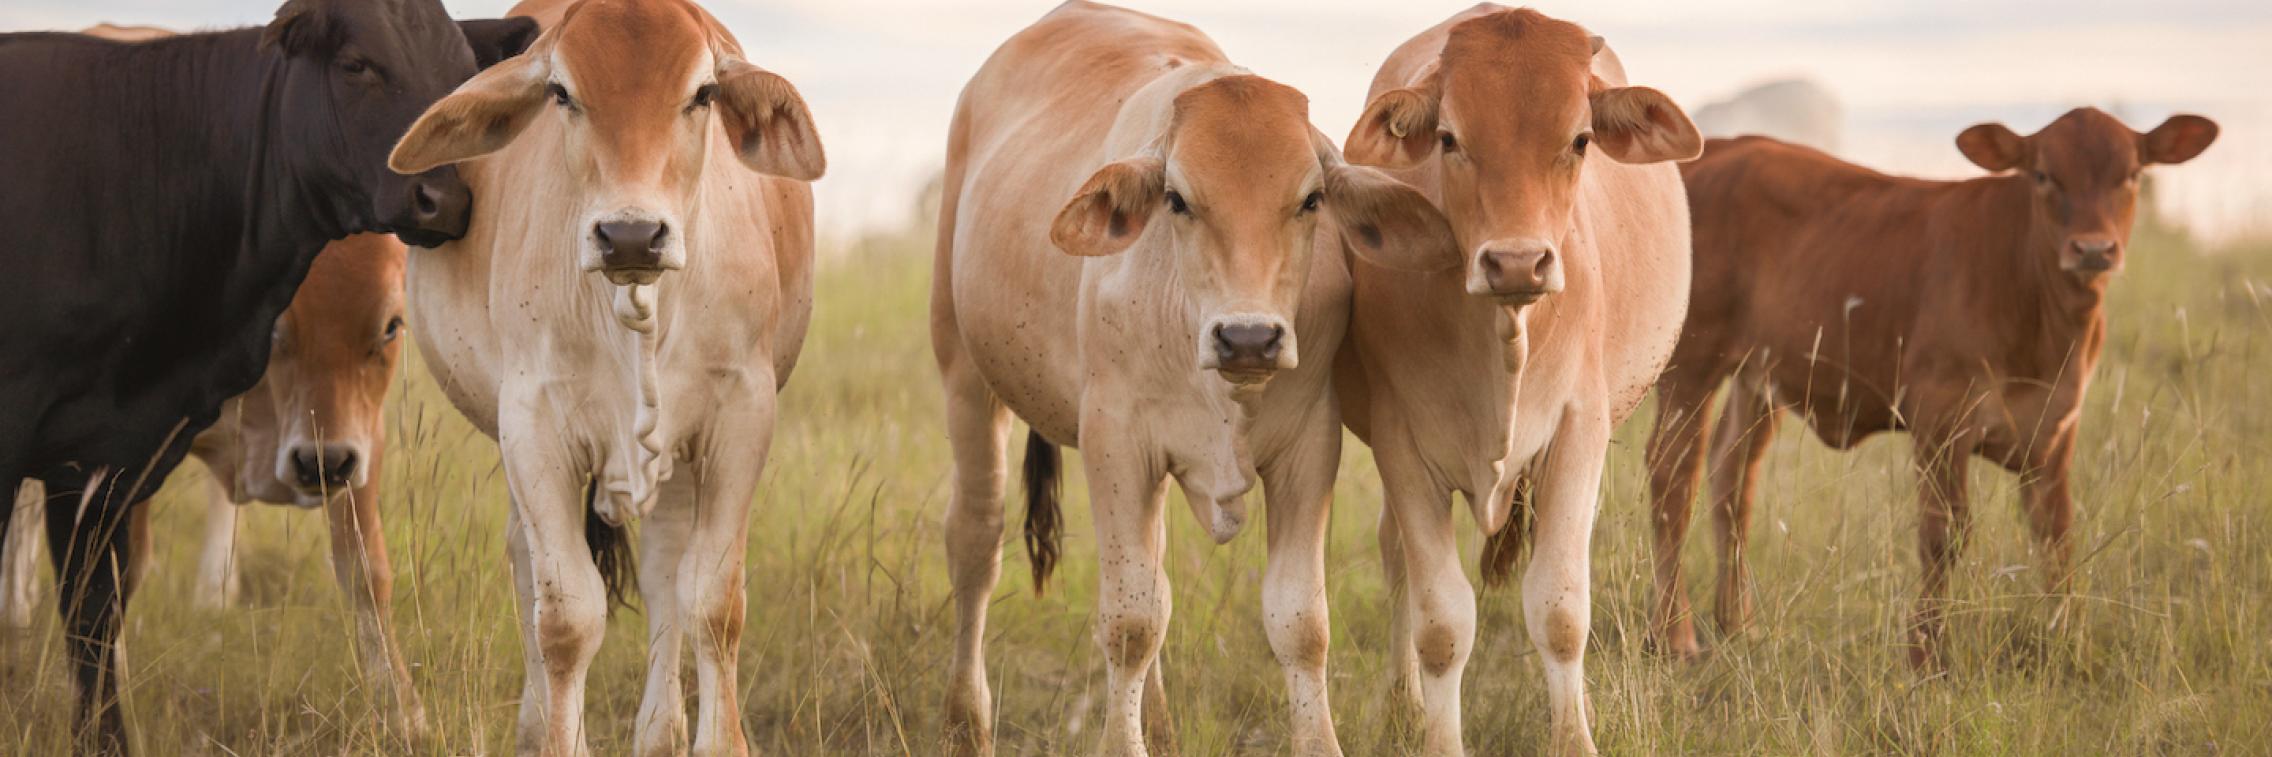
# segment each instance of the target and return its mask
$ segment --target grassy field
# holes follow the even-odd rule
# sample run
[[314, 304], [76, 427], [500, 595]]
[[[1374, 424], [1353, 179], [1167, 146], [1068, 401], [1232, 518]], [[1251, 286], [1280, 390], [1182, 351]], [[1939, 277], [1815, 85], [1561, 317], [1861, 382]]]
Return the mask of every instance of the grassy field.
[[[1901, 662], [1900, 629], [1916, 587], [1914, 489], [1903, 440], [1879, 438], [1852, 454], [1833, 454], [1800, 433], [1785, 433], [1768, 465], [1751, 548], [1761, 604], [1757, 625], [1702, 663], [1678, 664], [1643, 651], [1649, 579], [1642, 443], [1646, 417], [1628, 423], [1613, 446], [1595, 547], [1595, 623], [1587, 662], [1605, 754], [2272, 754], [2272, 475], [2272, 245], [2205, 251], [2169, 232], [2142, 228], [2128, 272], [2114, 286], [2112, 338], [2089, 404], [2079, 454], [2078, 593], [2065, 607], [2042, 595], [2009, 476], [1975, 465], [1975, 534], [1957, 577], [1950, 675], [1923, 679]], [[772, 754], [934, 754], [952, 621], [940, 534], [950, 464], [925, 326], [930, 248], [912, 235], [868, 239], [833, 257], [821, 275], [813, 337], [782, 405], [781, 430], [752, 521], [749, 618], [743, 649], [744, 720], [755, 745]], [[494, 446], [460, 419], [412, 358], [394, 400], [384, 515], [398, 573], [397, 626], [437, 733], [429, 744], [394, 743], [371, 717], [371, 697], [355, 673], [349, 614], [329, 574], [321, 515], [264, 508], [244, 519], [245, 603], [219, 614], [189, 607], [202, 470], [187, 465], [162, 495], [155, 574], [129, 614], [130, 711], [146, 754], [509, 753], [521, 668], [501, 527], [507, 502]], [[1186, 754], [1276, 754], [1286, 748], [1281, 679], [1259, 622], [1260, 528], [1219, 549], [1174, 505], [1169, 569], [1178, 590], [1164, 668]], [[1081, 753], [1094, 745], [1103, 671], [1089, 632], [1095, 574], [1078, 464], [1070, 464], [1068, 556], [1052, 594], [1035, 598], [1013, 536], [993, 613], [990, 661], [1003, 755]], [[1335, 713], [1350, 755], [1396, 754], [1416, 743], [1388, 702], [1383, 583], [1372, 536], [1380, 489], [1366, 450], [1348, 444], [1330, 545]], [[1480, 755], [1528, 754], [1545, 730], [1545, 700], [1512, 588], [1483, 594], [1479, 638], [1466, 689], [1468, 744]], [[0, 754], [62, 754], [69, 699], [55, 623], [0, 644]], [[620, 754], [629, 746], [645, 663], [642, 618], [619, 611], [591, 677], [589, 725], [596, 754]], [[1710, 576], [1702, 527], [1689, 550], [1693, 576]]]

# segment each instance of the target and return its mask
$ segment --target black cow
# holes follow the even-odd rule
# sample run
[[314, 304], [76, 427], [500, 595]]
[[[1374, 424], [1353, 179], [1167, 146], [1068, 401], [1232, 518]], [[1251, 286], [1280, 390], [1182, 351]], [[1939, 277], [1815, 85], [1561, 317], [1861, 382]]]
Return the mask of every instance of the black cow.
[[127, 593], [128, 504], [150, 496], [229, 398], [250, 389], [263, 374], [274, 324], [324, 243], [360, 231], [387, 231], [428, 246], [462, 235], [470, 212], [470, 193], [449, 168], [403, 178], [386, 169], [387, 153], [416, 117], [484, 65], [520, 52], [538, 31], [528, 18], [454, 23], [437, 0], [289, 0], [268, 26], [125, 43], [61, 33], [0, 34], [0, 268], [13, 290], [0, 297], [0, 490], [12, 494], [24, 477], [41, 478], [49, 492], [48, 530], [79, 699], [80, 734], [101, 752], [126, 752], [126, 733], [116, 699], [115, 640]]

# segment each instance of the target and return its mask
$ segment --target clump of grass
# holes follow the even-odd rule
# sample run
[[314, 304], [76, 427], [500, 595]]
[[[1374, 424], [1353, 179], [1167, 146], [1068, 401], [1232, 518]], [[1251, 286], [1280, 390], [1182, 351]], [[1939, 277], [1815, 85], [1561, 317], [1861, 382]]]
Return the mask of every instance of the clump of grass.
[[[1956, 580], [1949, 675], [1922, 679], [1902, 663], [1900, 630], [1916, 588], [1914, 487], [1905, 442], [1880, 440], [1836, 454], [1796, 431], [1782, 435], [1767, 465], [1750, 550], [1761, 605], [1753, 631], [1727, 639], [1703, 624], [1716, 653], [1699, 664], [1677, 664], [1642, 650], [1650, 588], [1643, 411], [1613, 446], [1595, 549], [1595, 623], [1588, 661], [1599, 743], [1608, 754], [2247, 754], [2272, 752], [2272, 508], [2272, 243], [2206, 250], [2167, 228], [2144, 227], [2111, 297], [2112, 333], [2085, 415], [2075, 486], [2080, 506], [2077, 593], [2065, 602], [2043, 595], [2010, 477], [1975, 465], [1975, 529]], [[754, 746], [775, 754], [935, 754], [952, 622], [940, 530], [950, 466], [927, 330], [929, 235], [915, 232], [847, 244], [821, 272], [812, 338], [781, 406], [781, 427], [753, 515], [741, 686]], [[522, 668], [502, 532], [506, 497], [494, 445], [459, 419], [413, 355], [394, 396], [383, 512], [397, 570], [397, 627], [436, 732], [428, 743], [398, 744], [372, 716], [370, 692], [355, 672], [350, 614], [330, 576], [320, 514], [261, 509], [245, 518], [246, 607], [213, 614], [189, 607], [203, 471], [184, 469], [160, 496], [154, 573], [129, 614], [130, 707], [145, 754], [509, 753]], [[1220, 548], [1172, 506], [1169, 562], [1177, 608], [1163, 662], [1180, 741], [1186, 754], [1278, 754], [1286, 749], [1282, 680], [1259, 622], [1260, 530]], [[1089, 631], [1097, 575], [1078, 459], [1067, 463], [1066, 557], [1050, 595], [1033, 597], [1017, 542], [1008, 539], [988, 645], [1002, 755], [1080, 753], [1094, 747], [1102, 671]], [[1381, 493], [1367, 450], [1350, 440], [1330, 535], [1334, 707], [1349, 754], [1399, 754], [1418, 743], [1390, 701], [1384, 588], [1372, 535]], [[1546, 728], [1546, 702], [1513, 588], [1486, 592], [1466, 688], [1468, 742], [1477, 754], [1529, 754]], [[0, 644], [0, 754], [61, 754], [71, 700], [51, 608], [36, 629]], [[619, 612], [591, 675], [588, 726], [596, 753], [627, 751], [642, 686], [644, 618]], [[1688, 548], [1692, 576], [1710, 576], [1711, 550], [1699, 537]], [[1479, 546], [1470, 530], [1462, 547], [1471, 566]]]

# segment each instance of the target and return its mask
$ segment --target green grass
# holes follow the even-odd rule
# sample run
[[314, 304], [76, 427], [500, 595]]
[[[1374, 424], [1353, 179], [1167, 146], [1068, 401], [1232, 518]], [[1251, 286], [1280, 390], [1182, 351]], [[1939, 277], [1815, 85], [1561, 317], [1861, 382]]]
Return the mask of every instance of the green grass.
[[[2166, 230], [2144, 229], [2112, 296], [2113, 334], [2088, 407], [2078, 459], [2079, 582], [2063, 616], [2039, 588], [2010, 477], [1975, 465], [1975, 532], [1957, 575], [1949, 675], [1925, 680], [1904, 665], [1898, 636], [1916, 586], [1914, 489], [1903, 440], [1882, 437], [1849, 454], [1831, 453], [1791, 426], [1768, 463], [1751, 549], [1761, 606], [1753, 631], [1723, 639], [1702, 623], [1717, 655], [1681, 665], [1643, 652], [1649, 580], [1641, 417], [1625, 426], [1612, 450], [1595, 550], [1595, 614], [1588, 672], [1605, 754], [2272, 754], [2272, 404], [2272, 245], [2205, 251]], [[781, 430], [753, 516], [741, 682], [749, 736], [769, 754], [934, 754], [952, 623], [940, 531], [950, 467], [925, 319], [930, 254], [920, 235], [866, 239], [832, 258], [821, 274], [813, 336], [781, 406]], [[202, 471], [190, 465], [167, 486], [156, 521], [156, 570], [128, 618], [131, 714], [146, 754], [509, 753], [521, 668], [501, 527], [506, 502], [494, 446], [459, 419], [412, 358], [394, 400], [384, 516], [398, 571], [398, 630], [438, 735], [430, 744], [394, 744], [371, 716], [371, 698], [355, 672], [349, 616], [329, 573], [320, 514], [263, 509], [244, 519], [245, 606], [213, 614], [189, 607]], [[1174, 506], [1169, 569], [1177, 588], [1164, 668], [1186, 754], [1276, 754], [1286, 749], [1281, 679], [1257, 617], [1262, 551], [1259, 527], [1219, 549]], [[1103, 666], [1089, 635], [1095, 576], [1079, 466], [1070, 463], [1067, 558], [1052, 594], [1035, 597], [1013, 534], [993, 612], [989, 650], [1003, 755], [1085, 753], [1096, 737]], [[1335, 713], [1350, 755], [1398, 754], [1416, 742], [1389, 702], [1383, 586], [1372, 534], [1380, 490], [1366, 450], [1349, 443], [1329, 546]], [[1514, 590], [1486, 591], [1465, 696], [1469, 744], [1477, 754], [1529, 754], [1545, 730], [1546, 703]], [[0, 646], [0, 754], [61, 753], [69, 699], [55, 623]], [[591, 677], [588, 725], [597, 754], [627, 750], [643, 676], [644, 619], [618, 612]], [[1710, 576], [1711, 555], [1701, 526], [1688, 551], [1693, 576]]]

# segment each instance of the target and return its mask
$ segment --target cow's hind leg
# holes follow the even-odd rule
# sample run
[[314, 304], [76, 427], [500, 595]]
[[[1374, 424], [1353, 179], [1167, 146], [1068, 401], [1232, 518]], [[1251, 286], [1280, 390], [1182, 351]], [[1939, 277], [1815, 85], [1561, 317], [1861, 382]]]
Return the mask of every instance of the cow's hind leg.
[[1523, 582], [1524, 614], [1530, 637], [1543, 662], [1550, 706], [1550, 730], [1547, 755], [1594, 754], [1583, 668], [1585, 648], [1590, 628], [1590, 550], [1611, 426], [1604, 407], [1575, 408], [1564, 421], [1544, 461], [1537, 500], [1535, 548]]
[[[205, 522], [192, 605], [204, 609], [221, 609], [235, 602], [241, 584], [236, 560], [235, 543], [240, 512], [237, 505], [229, 500], [225, 487], [218, 480], [209, 480]], [[335, 538], [338, 531], [336, 520], [331, 527]], [[335, 562], [338, 555], [338, 547], [335, 540], [334, 551]]]
[[[131, 569], [131, 520], [128, 506], [107, 499], [107, 477], [100, 474], [83, 486], [51, 479], [47, 483], [50, 501], [46, 511], [50, 554], [58, 577], [58, 604], [66, 631], [66, 645], [78, 698], [78, 735], [87, 752], [103, 754], [125, 754], [129, 746], [118, 683], [124, 667], [117, 641], [126, 600], [126, 585]], [[75, 501], [55, 502], [59, 496]]]
[[[948, 678], [945, 714], [945, 750], [949, 755], [989, 755], [993, 753], [992, 700], [985, 669], [984, 638], [989, 601], [999, 578], [1007, 443], [1011, 427], [1011, 415], [969, 362], [941, 357], [946, 391], [947, 430], [954, 457], [953, 486], [944, 522], [944, 537], [956, 612], [955, 646]], [[1033, 456], [1046, 441], [1037, 439], [1027, 453]]]
[[[0, 525], [6, 529], [0, 560], [0, 624], [10, 629], [23, 630], [31, 626], [39, 599], [37, 565], [45, 532], [45, 486], [37, 479], [25, 479], [14, 494], [13, 511]], [[0, 475], [0, 483], [8, 480]]]
[[1959, 556], [1969, 523], [1969, 506], [1966, 485], [1966, 469], [1975, 446], [1968, 435], [1933, 434], [1921, 429], [1915, 438], [1917, 463], [1921, 475], [1920, 490], [1919, 554], [1923, 577], [1919, 600], [1910, 627], [1910, 654], [1913, 665], [1926, 670], [1938, 669], [1944, 662], [1941, 645], [1949, 584], [1949, 574]]
[[642, 610], [649, 624], [647, 682], [636, 726], [634, 754], [643, 757], [683, 754], [687, 748], [688, 730], [685, 716], [683, 683], [685, 619], [678, 602], [680, 574], [696, 515], [693, 475], [679, 475], [664, 483], [656, 507], [640, 521], [638, 573]]
[[2023, 472], [2022, 492], [2030, 529], [2036, 541], [2040, 558], [2045, 564], [2045, 579], [2047, 590], [2054, 595], [2064, 595], [2071, 589], [2073, 544], [2070, 537], [2075, 511], [2069, 488], [2074, 429], [2071, 427], [2059, 433], [2036, 465]]
[[1411, 606], [1411, 594], [1407, 586], [1403, 540], [1394, 510], [1384, 502], [1378, 521], [1377, 539], [1383, 565], [1385, 583], [1388, 590], [1389, 640], [1389, 658], [1393, 671], [1391, 707], [1402, 708], [1399, 717], [1415, 717], [1424, 710], [1419, 663], [1413, 636], [1412, 624], [1416, 611]]
[[1658, 407], [1646, 454], [1650, 474], [1655, 600], [1652, 607], [1651, 640], [1664, 651], [1681, 658], [1693, 658], [1700, 653], [1680, 555], [1690, 524], [1703, 461], [1702, 449], [1709, 437], [1709, 409], [1721, 376], [1688, 371], [1668, 373], [1658, 384]]
[[1732, 635], [1744, 629], [1753, 615], [1753, 598], [1745, 558], [1751, 516], [1761, 465], [1776, 434], [1780, 414], [1765, 386], [1740, 376], [1731, 386], [1718, 430], [1714, 434], [1710, 457], [1714, 523], [1721, 563], [1715, 606], [1716, 620], [1723, 634]]
[[1334, 729], [1327, 684], [1327, 656], [1330, 638], [1324, 562], [1333, 486], [1340, 449], [1339, 423], [1328, 413], [1319, 413], [1316, 426], [1304, 434], [1294, 449], [1263, 471], [1266, 500], [1268, 562], [1262, 592], [1264, 621], [1270, 644], [1286, 678], [1292, 718], [1292, 752], [1296, 755], [1337, 757], [1342, 754]]
[[[382, 712], [395, 732], [408, 739], [422, 739], [428, 730], [423, 704], [410, 679], [408, 667], [394, 633], [391, 616], [393, 574], [378, 511], [378, 485], [374, 483], [327, 501], [325, 508], [334, 576], [355, 616], [358, 663], [365, 680], [379, 689]], [[218, 497], [216, 510], [237, 508]], [[377, 480], [376, 459], [370, 476]]]

